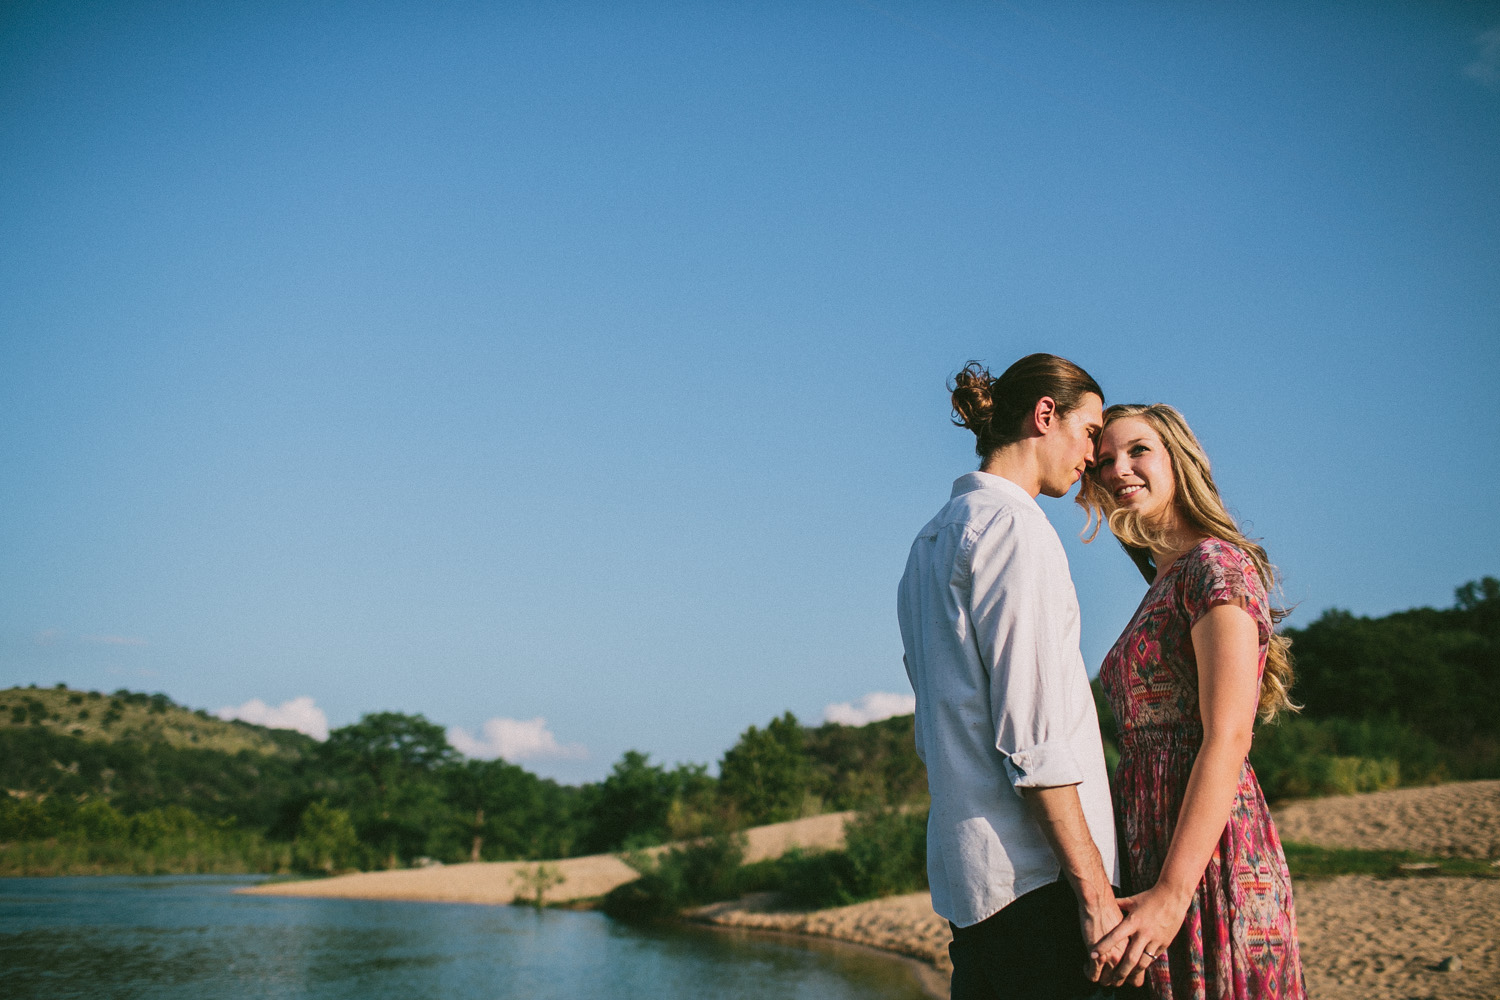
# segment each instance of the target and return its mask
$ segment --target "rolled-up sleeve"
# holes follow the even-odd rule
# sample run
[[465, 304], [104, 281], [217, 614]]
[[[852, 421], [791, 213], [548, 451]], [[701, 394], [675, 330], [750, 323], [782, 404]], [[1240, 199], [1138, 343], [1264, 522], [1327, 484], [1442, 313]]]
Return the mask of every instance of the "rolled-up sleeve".
[[1004, 756], [1007, 776], [1015, 790], [1080, 784], [1085, 778], [1070, 739], [1072, 717], [1070, 660], [1063, 639], [1069, 632], [1068, 616], [1077, 616], [1076, 599], [1071, 598], [1065, 558], [1037, 529], [1051, 526], [1029, 524], [1026, 516], [1011, 514], [996, 519], [972, 537], [968, 563], [971, 575], [970, 612], [978, 653], [990, 677], [990, 704], [996, 749]]

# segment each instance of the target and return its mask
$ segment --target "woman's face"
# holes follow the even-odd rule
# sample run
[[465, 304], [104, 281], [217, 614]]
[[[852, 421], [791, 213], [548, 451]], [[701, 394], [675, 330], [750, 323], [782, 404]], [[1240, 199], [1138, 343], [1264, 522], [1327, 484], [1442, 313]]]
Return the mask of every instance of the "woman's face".
[[1160, 523], [1164, 516], [1169, 516], [1175, 491], [1175, 481], [1170, 458], [1157, 432], [1147, 420], [1139, 417], [1122, 417], [1110, 423], [1100, 436], [1095, 474], [1099, 482], [1110, 494], [1116, 507], [1137, 511], [1150, 523]]

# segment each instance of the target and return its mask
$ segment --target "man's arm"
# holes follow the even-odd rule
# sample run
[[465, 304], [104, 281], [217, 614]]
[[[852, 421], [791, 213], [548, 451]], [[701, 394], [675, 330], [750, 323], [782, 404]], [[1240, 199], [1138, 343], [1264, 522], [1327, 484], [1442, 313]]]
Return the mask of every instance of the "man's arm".
[[[1005, 757], [1005, 774], [1045, 836], [1077, 900], [1084, 943], [1091, 948], [1123, 919], [1109, 877], [1083, 811], [1077, 787], [1085, 773], [1072, 750], [1067, 725], [1078, 716], [1073, 670], [1079, 669], [1075, 647], [1067, 641], [1066, 604], [1057, 574], [1066, 575], [1066, 567], [1052, 558], [1045, 537], [1035, 537], [1051, 527], [1029, 525], [1026, 518], [1016, 518], [1007, 523], [995, 521], [975, 539], [970, 553], [972, 577], [971, 608], [979, 653], [989, 668], [997, 750]], [[1097, 980], [1103, 968], [1119, 960], [1123, 948], [1110, 947], [1108, 954], [1090, 960], [1089, 978]]]
[[[1031, 787], [1020, 789], [1031, 815], [1045, 835], [1060, 863], [1063, 875], [1073, 890], [1079, 906], [1079, 918], [1085, 945], [1092, 946], [1118, 925], [1122, 918], [1110, 880], [1088, 826], [1075, 784], [1050, 787]], [[1118, 962], [1126, 941], [1089, 961], [1088, 977], [1097, 981], [1102, 970]]]

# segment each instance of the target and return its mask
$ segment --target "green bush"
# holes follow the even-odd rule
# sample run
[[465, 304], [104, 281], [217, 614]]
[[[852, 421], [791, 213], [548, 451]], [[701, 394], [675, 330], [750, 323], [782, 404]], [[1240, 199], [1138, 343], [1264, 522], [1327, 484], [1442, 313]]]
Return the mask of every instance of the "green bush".
[[331, 874], [358, 867], [361, 857], [361, 848], [349, 813], [345, 810], [331, 807], [326, 799], [308, 804], [302, 815], [297, 836], [292, 849], [293, 862], [299, 871]]
[[857, 878], [861, 893], [867, 898], [919, 891], [927, 888], [927, 810], [919, 812], [885, 808], [862, 813], [846, 827], [846, 852]]
[[152, 809], [128, 817], [103, 800], [91, 800], [80, 805], [57, 795], [40, 800], [0, 794], [0, 875], [245, 873], [287, 870], [289, 858], [286, 846], [267, 842], [260, 833], [236, 828], [231, 821], [207, 821], [181, 806]]
[[604, 900], [604, 910], [612, 916], [624, 919], [658, 919], [673, 916], [685, 908], [737, 897], [742, 892], [740, 874], [746, 842], [742, 834], [719, 833], [652, 855], [642, 851], [626, 855], [626, 861], [641, 874], [642, 878], [612, 890]]
[[1447, 777], [1443, 749], [1431, 739], [1403, 722], [1330, 718], [1318, 720], [1293, 717], [1257, 730], [1249, 757], [1268, 800], [1328, 794], [1351, 794], [1440, 781]]
[[780, 889], [787, 904], [810, 909], [849, 904], [877, 897], [920, 891], [927, 888], [926, 859], [926, 813], [883, 808], [862, 813], [847, 825], [845, 850], [810, 854], [791, 852], [780, 861]]

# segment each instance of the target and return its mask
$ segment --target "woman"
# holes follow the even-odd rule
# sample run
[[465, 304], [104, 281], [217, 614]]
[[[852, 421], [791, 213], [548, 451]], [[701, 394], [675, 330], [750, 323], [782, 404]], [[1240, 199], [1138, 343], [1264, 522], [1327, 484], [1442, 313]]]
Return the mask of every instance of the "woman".
[[1138, 893], [1120, 902], [1127, 918], [1093, 948], [1100, 955], [1125, 942], [1125, 951], [1104, 982], [1140, 981], [1140, 972], [1160, 1000], [1305, 999], [1289, 874], [1277, 833], [1247, 756], [1256, 714], [1266, 721], [1294, 706], [1288, 696], [1292, 670], [1286, 640], [1272, 630], [1284, 612], [1269, 605], [1266, 593], [1275, 573], [1262, 548], [1244, 536], [1219, 497], [1205, 453], [1180, 414], [1167, 405], [1112, 405], [1105, 414], [1097, 461], [1077, 499], [1100, 524], [1106, 522], [1151, 585], [1133, 618], [1104, 661], [1100, 679], [1118, 723], [1121, 757], [1114, 783], [1115, 808], [1131, 889]]

